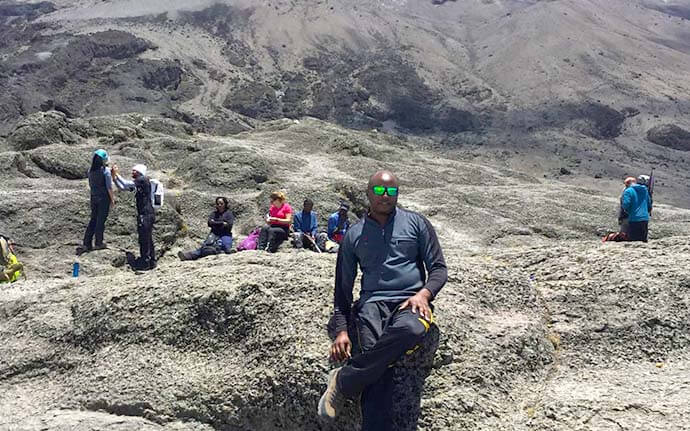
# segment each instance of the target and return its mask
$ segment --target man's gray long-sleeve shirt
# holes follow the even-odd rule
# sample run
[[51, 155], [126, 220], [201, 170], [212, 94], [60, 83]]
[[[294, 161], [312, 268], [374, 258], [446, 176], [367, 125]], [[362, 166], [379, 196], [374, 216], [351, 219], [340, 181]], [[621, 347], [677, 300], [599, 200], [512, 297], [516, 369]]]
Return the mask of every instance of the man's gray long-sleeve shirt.
[[335, 332], [346, 330], [353, 300], [353, 288], [358, 264], [362, 271], [360, 301], [404, 301], [425, 287], [435, 297], [447, 280], [447, 269], [442, 251], [434, 229], [426, 218], [417, 213], [396, 208], [384, 227], [368, 216], [361, 220], [348, 231], [340, 246], [337, 260], [334, 302]]

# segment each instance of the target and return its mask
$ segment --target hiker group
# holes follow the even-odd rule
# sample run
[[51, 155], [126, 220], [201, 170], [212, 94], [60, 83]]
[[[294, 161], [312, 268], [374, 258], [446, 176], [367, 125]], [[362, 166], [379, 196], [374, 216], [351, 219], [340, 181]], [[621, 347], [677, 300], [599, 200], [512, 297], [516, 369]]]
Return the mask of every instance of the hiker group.
[[195, 260], [204, 256], [248, 250], [257, 250], [275, 253], [286, 240], [292, 238], [291, 244], [296, 248], [311, 250], [317, 252], [337, 252], [339, 245], [350, 226], [348, 215], [349, 203], [340, 202], [338, 210], [329, 216], [327, 232], [319, 232], [317, 212], [313, 211], [314, 203], [310, 198], [304, 200], [302, 210], [295, 213], [283, 192], [272, 192], [269, 198], [269, 211], [266, 215], [265, 224], [256, 228], [233, 250], [232, 230], [234, 217], [228, 206], [228, 200], [224, 197], [216, 197], [215, 210], [208, 216], [208, 227], [212, 229], [197, 250], [177, 253], [180, 260]]
[[153, 227], [155, 220], [155, 209], [162, 207], [164, 193], [162, 185], [157, 181], [147, 177], [147, 167], [142, 164], [136, 164], [131, 171], [131, 180], [126, 179], [120, 175], [119, 167], [115, 165], [108, 169], [109, 156], [105, 150], [99, 149], [93, 154], [91, 166], [88, 172], [88, 179], [90, 191], [90, 219], [84, 236], [83, 243], [77, 250], [78, 255], [94, 250], [99, 250], [107, 248], [104, 238], [105, 223], [111, 208], [115, 203], [113, 188], [113, 182], [118, 190], [124, 191], [135, 192], [137, 216], [136, 220], [140, 253], [139, 257], [135, 258], [133, 253], [127, 251], [126, 255], [127, 263], [135, 270], [149, 270], [156, 267], [156, 261], [153, 237]]

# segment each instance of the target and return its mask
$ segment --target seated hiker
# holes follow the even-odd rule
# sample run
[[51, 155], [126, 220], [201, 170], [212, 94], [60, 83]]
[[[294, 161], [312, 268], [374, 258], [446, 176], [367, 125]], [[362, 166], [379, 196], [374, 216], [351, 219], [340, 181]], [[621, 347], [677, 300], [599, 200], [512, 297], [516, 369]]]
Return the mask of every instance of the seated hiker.
[[328, 229], [327, 233], [328, 239], [337, 243], [340, 244], [350, 226], [350, 223], [348, 218], [349, 204], [345, 202], [341, 202], [338, 211], [334, 213], [329, 217], [328, 224]]
[[0, 283], [15, 282], [22, 274], [26, 280], [26, 277], [23, 266], [17, 259], [14, 248], [14, 243], [10, 240], [3, 236], [0, 236], [0, 264], [2, 264], [2, 272], [0, 272]]
[[194, 260], [205, 256], [222, 253], [230, 253], [232, 248], [232, 230], [234, 219], [232, 212], [228, 207], [228, 200], [224, 197], [217, 197], [215, 201], [215, 210], [208, 216], [208, 225], [211, 229], [211, 231], [201, 247], [194, 251], [184, 252], [180, 251], [178, 254], [179, 260]]
[[303, 248], [315, 251], [322, 251], [317, 244], [319, 236], [326, 236], [322, 233], [318, 234], [317, 215], [313, 210], [313, 201], [308, 198], [304, 200], [302, 211], [295, 214], [293, 223], [294, 235], [294, 244], [296, 248]]
[[629, 176], [624, 179], [624, 188], [620, 198], [620, 205], [618, 215], [619, 232], [624, 234], [623, 237], [627, 238], [629, 225], [628, 214], [625, 210], [623, 206], [623, 195], [624, 191], [636, 183], [636, 178]]
[[637, 183], [633, 184], [624, 191], [623, 196], [623, 208], [629, 216], [628, 237], [629, 241], [640, 241], [647, 242], [648, 238], [648, 227], [649, 215], [652, 208], [652, 201], [647, 186], [648, 176], [642, 175], [637, 178]]
[[152, 201], [152, 188], [150, 180], [146, 175], [147, 171], [147, 167], [142, 164], [138, 164], [133, 167], [131, 172], [132, 180], [127, 180], [121, 177], [117, 165], [114, 165], [111, 169], [115, 184], [119, 190], [126, 191], [135, 192], [135, 197], [137, 213], [137, 222], [138, 238], [140, 250], [140, 257], [135, 259], [133, 253], [129, 252], [126, 253], [127, 261], [131, 268], [135, 270], [148, 270], [156, 268], [156, 262], [153, 238], [153, 227], [155, 220], [155, 213]]
[[281, 192], [273, 192], [270, 196], [271, 205], [266, 220], [266, 225], [262, 227], [261, 232], [259, 237], [258, 250], [266, 250], [272, 253], [276, 252], [281, 244], [288, 238], [290, 226], [293, 218], [293, 211], [290, 205], [286, 201], [286, 195]]

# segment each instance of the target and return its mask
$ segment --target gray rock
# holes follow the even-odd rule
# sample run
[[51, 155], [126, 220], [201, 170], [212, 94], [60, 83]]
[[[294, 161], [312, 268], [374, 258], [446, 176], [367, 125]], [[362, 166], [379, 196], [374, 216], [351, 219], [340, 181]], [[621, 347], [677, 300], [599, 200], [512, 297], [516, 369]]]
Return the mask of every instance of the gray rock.
[[690, 151], [690, 132], [687, 131], [673, 124], [663, 124], [649, 129], [647, 133], [647, 140], [661, 146], [683, 151]]
[[16, 126], [7, 139], [16, 150], [28, 150], [43, 146], [55, 144], [75, 144], [80, 142], [80, 138], [70, 130], [67, 118], [63, 113], [56, 111], [51, 111], [47, 112], [39, 112], [27, 117]]
[[88, 171], [90, 167], [94, 149], [79, 147], [77, 148], [66, 145], [58, 144], [45, 147], [40, 147], [30, 152], [29, 157], [38, 167], [47, 172], [68, 179], [82, 179], [88, 177]]

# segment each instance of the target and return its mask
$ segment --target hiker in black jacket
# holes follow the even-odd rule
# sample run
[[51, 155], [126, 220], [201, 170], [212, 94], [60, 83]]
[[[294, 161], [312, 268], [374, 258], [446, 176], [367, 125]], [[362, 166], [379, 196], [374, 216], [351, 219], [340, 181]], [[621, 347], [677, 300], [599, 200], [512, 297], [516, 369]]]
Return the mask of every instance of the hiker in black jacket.
[[112, 174], [116, 185], [119, 190], [132, 191], [136, 192], [135, 197], [136, 201], [138, 238], [140, 249], [140, 257], [136, 260], [133, 254], [128, 252], [127, 257], [128, 264], [134, 269], [139, 270], [149, 270], [155, 268], [156, 264], [155, 252], [152, 233], [155, 220], [155, 212], [152, 203], [152, 190], [150, 180], [146, 177], [147, 167], [142, 164], [137, 164], [132, 169], [132, 175], [133, 181], [124, 180], [119, 174], [117, 165], [112, 166]]
[[[362, 430], [391, 430], [390, 409], [392, 404], [391, 365], [421, 342], [433, 324], [431, 301], [435, 298], [447, 280], [447, 269], [437, 236], [430, 222], [420, 214], [396, 208], [398, 193], [398, 180], [391, 172], [381, 171], [371, 176], [367, 189], [370, 209], [366, 217], [350, 228], [342, 241], [337, 258], [334, 303], [334, 321], [336, 336], [330, 350], [331, 359], [337, 361], [349, 359], [345, 365], [329, 373], [328, 386], [319, 403], [318, 411], [321, 416], [334, 418], [346, 398], [362, 397]], [[353, 287], [359, 266], [362, 272], [360, 297], [353, 307]], [[356, 337], [360, 354], [352, 356], [351, 336]], [[348, 334], [348, 328], [354, 326], [356, 334]]]
[[[88, 172], [88, 178], [90, 190], [90, 207], [91, 211], [90, 220], [84, 236], [83, 243], [77, 250], [77, 255], [93, 250], [98, 250], [108, 248], [104, 242], [104, 237], [105, 223], [111, 207], [115, 202], [112, 187], [112, 181], [111, 172], [107, 169], [106, 164], [108, 160], [108, 153], [104, 150], [100, 149], [94, 152], [91, 166]], [[95, 235], [95, 247], [92, 243]]]
[[234, 221], [234, 217], [232, 212], [228, 207], [228, 200], [224, 197], [217, 197], [215, 201], [215, 210], [208, 216], [208, 225], [211, 229], [211, 231], [202, 245], [197, 250], [186, 252], [181, 251], [177, 254], [180, 260], [195, 260], [201, 257], [221, 253], [230, 253], [232, 249], [232, 229]]

